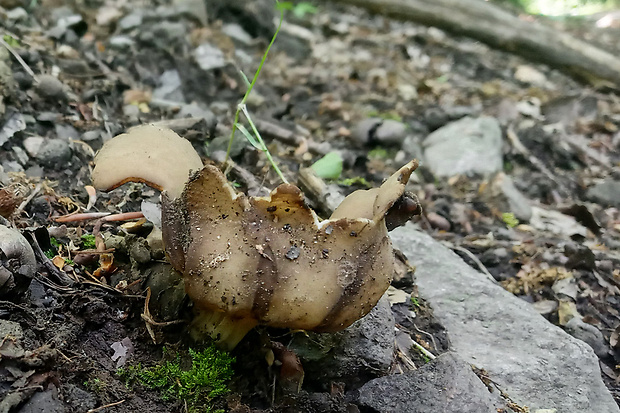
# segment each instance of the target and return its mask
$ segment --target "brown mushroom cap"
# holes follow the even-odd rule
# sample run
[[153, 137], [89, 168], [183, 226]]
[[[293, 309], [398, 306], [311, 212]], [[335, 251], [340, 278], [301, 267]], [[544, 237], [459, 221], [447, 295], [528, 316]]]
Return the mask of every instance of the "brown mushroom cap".
[[[387, 211], [404, 192], [405, 185], [417, 163], [411, 162], [399, 170], [379, 188], [352, 194], [343, 201], [344, 208], [338, 208], [333, 218], [320, 222], [315, 213], [305, 205], [301, 191], [295, 186], [288, 184], [281, 185], [265, 198], [249, 198], [242, 194], [236, 194], [218, 168], [207, 166], [190, 178], [182, 195], [175, 201], [164, 201], [164, 210], [175, 210], [177, 214], [165, 214], [163, 225], [164, 238], [168, 240], [169, 254], [174, 255], [173, 264], [185, 274], [186, 290], [198, 308], [208, 311], [226, 313], [231, 319], [250, 320], [271, 326], [320, 331], [336, 331], [345, 328], [371, 310], [389, 285], [394, 270], [391, 245], [383, 219]], [[181, 217], [177, 211], [184, 211]]]
[[190, 142], [182, 138], [171, 130], [150, 125], [143, 125], [131, 129], [129, 132], [117, 136], [106, 142], [95, 158], [95, 166], [92, 173], [93, 185], [97, 188], [106, 191], [112, 190], [128, 182], [142, 182], [161, 191], [166, 191], [170, 197], [175, 198], [182, 192], [184, 184], [188, 179], [191, 172], [201, 169], [203, 165], [199, 156], [192, 146]]

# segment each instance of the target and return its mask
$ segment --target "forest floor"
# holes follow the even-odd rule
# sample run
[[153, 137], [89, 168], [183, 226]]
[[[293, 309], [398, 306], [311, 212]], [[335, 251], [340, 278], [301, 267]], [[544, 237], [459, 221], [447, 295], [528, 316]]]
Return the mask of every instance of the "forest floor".
[[[378, 184], [414, 156], [424, 160], [408, 189], [418, 197], [425, 213], [414, 220], [424, 230], [453, 249], [472, 267], [488, 273], [508, 290], [531, 303], [552, 323], [564, 327], [575, 317], [594, 329], [581, 336], [599, 355], [603, 378], [616, 400], [620, 402], [620, 158], [620, 99], [615, 90], [587, 88], [553, 69], [432, 28], [386, 19], [353, 8], [322, 5], [300, 16], [290, 11], [247, 105], [273, 156], [289, 181], [296, 184], [299, 171], [333, 150], [343, 158], [343, 171], [335, 182], [343, 194]], [[158, 202], [158, 192], [140, 184], [130, 184], [94, 198], [87, 193], [94, 154], [107, 140], [134, 125], [157, 122], [188, 138], [201, 155], [219, 161], [227, 146], [235, 110], [247, 89], [239, 69], [251, 78], [273, 33], [278, 14], [270, 2], [214, 2], [207, 19], [200, 2], [93, 1], [69, 3], [42, 1], [26, 11], [18, 1], [0, 0], [0, 29], [11, 51], [0, 45], [0, 183], [11, 192], [0, 193], [18, 208], [6, 217], [46, 254], [38, 256], [39, 272], [25, 292], [0, 290], [3, 341], [0, 345], [0, 411], [62, 411], [63, 405], [80, 412], [109, 405], [105, 412], [183, 412], [189, 407], [179, 400], [163, 401], [159, 393], [140, 385], [129, 386], [117, 373], [121, 364], [157, 365], [167, 349], [187, 349], [183, 324], [156, 325], [152, 336], [144, 323], [145, 287], [165, 289], [152, 280], [157, 273], [179, 282], [162, 263], [163, 251], [145, 241], [154, 226], [143, 220], [123, 222], [96, 220], [58, 222], [59, 217], [87, 211], [136, 212]], [[503, 174], [486, 177], [461, 175], [439, 177], [424, 163], [425, 139], [430, 133], [467, 116], [496, 118], [501, 126]], [[217, 399], [213, 407], [239, 411], [292, 410], [311, 405], [312, 393], [323, 387], [311, 377], [304, 378], [304, 396], [289, 398], [283, 389], [274, 390], [274, 369], [265, 362], [265, 341], [287, 341], [287, 332], [259, 329], [249, 334], [232, 354], [237, 359], [229, 396]], [[238, 134], [231, 154], [238, 167], [230, 174], [240, 190], [256, 193], [281, 183], [263, 155]], [[601, 29], [590, 23], [571, 23], [566, 29], [619, 55], [616, 29]], [[188, 320], [192, 309], [182, 295], [171, 293], [164, 303], [151, 303], [154, 318], [161, 321]], [[433, 327], [432, 312], [416, 302], [410, 305], [423, 325], [442, 343], [440, 327]], [[105, 235], [109, 261], [99, 259], [104, 254], [91, 235]], [[326, 215], [324, 201], [308, 195], [310, 204]], [[503, 180], [510, 178], [518, 195], [501, 188]], [[417, 339], [430, 347], [428, 336]]]

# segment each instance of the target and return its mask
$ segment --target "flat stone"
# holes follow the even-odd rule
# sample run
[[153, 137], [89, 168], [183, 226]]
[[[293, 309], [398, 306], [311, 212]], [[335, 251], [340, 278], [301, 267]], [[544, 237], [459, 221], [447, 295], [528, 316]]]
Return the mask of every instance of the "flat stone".
[[482, 198], [500, 211], [506, 213], [513, 213], [518, 220], [522, 221], [529, 221], [532, 216], [532, 208], [529, 201], [515, 186], [511, 177], [499, 171], [491, 180], [482, 193]]
[[61, 139], [49, 139], [42, 144], [37, 154], [37, 158], [44, 166], [58, 170], [62, 170], [70, 160], [72, 155], [72, 151], [68, 142]]
[[118, 23], [119, 28], [122, 30], [130, 30], [134, 28], [138, 27], [142, 24], [143, 18], [142, 14], [136, 12], [128, 15], [122, 18]]
[[177, 70], [174, 69], [165, 71], [159, 78], [159, 86], [153, 90], [153, 98], [166, 100], [174, 102], [185, 102], [185, 98], [182, 89], [182, 80]]
[[59, 400], [56, 390], [52, 385], [52, 389], [40, 392], [36, 392], [22, 407], [19, 411], [21, 413], [66, 413], [68, 410], [62, 401]]
[[436, 318], [446, 329], [450, 338], [451, 348], [467, 362], [486, 370], [491, 378], [516, 404], [529, 406], [532, 412], [541, 409], [555, 409], [559, 412], [620, 412], [618, 407], [602, 380], [597, 357], [587, 344], [570, 336], [560, 328], [549, 323], [528, 303], [510, 294], [486, 276], [470, 267], [452, 252], [426, 234], [418, 231], [411, 223], [392, 231], [391, 235], [394, 245], [402, 251], [416, 268], [416, 278], [420, 296], [432, 306]]
[[23, 331], [19, 323], [7, 320], [0, 320], [0, 340], [4, 340], [8, 336], [12, 337], [19, 340], [23, 337]]
[[223, 52], [218, 48], [207, 43], [203, 43], [195, 49], [193, 54], [195, 59], [197, 63], [203, 70], [207, 71], [224, 67], [226, 65], [226, 61]]
[[620, 181], [608, 179], [594, 185], [586, 191], [586, 197], [594, 202], [600, 203], [604, 206], [609, 206], [620, 207]]
[[473, 371], [471, 366], [460, 358], [456, 353], [449, 352], [441, 355], [435, 360], [414, 371], [382, 377], [372, 380], [360, 388], [356, 402], [359, 406], [380, 413], [404, 412], [408, 413], [448, 412], [471, 413], [496, 413], [502, 404], [488, 389]]
[[495, 118], [487, 117], [474, 118], [466, 117], [460, 120], [448, 124], [428, 135], [423, 142], [424, 156], [425, 163], [437, 177], [448, 177], [459, 174], [472, 175], [482, 175], [497, 172], [503, 169], [502, 146], [502, 134], [499, 123]]

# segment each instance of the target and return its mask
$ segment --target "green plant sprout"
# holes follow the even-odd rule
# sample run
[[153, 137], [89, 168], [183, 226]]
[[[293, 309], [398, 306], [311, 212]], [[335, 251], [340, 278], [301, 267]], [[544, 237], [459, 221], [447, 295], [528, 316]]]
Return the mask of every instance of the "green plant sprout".
[[[254, 87], [268, 55], [269, 51], [274, 43], [281, 28], [284, 17], [284, 9], [278, 7], [280, 12], [280, 17], [278, 26], [273, 36], [262, 57], [260, 64], [255, 73], [252, 81], [250, 82], [243, 72], [240, 72], [247, 85], [247, 90], [242, 100], [237, 106], [231, 134], [224, 162], [224, 166], [229, 159], [236, 130], [239, 129], [250, 143], [257, 149], [265, 153], [266, 156], [273, 168], [284, 183], [289, 183], [284, 176], [273, 159], [268, 149], [250, 116], [247, 109], [246, 103], [249, 96]], [[254, 136], [251, 135], [243, 125], [239, 123], [240, 112], [243, 112], [251, 127]], [[280, 3], [276, 0], [278, 6]]]
[[411, 296], [410, 300], [413, 305], [418, 308], [420, 307], [420, 305], [418, 297], [412, 296]]
[[504, 212], [506, 213], [502, 213], [502, 219], [503, 221], [508, 227], [513, 228], [519, 225], [519, 221], [516, 217], [514, 213], [508, 212]]
[[[188, 352], [191, 359], [191, 365], [187, 370], [182, 367], [181, 355], [177, 353], [172, 361], [165, 361], [158, 365], [146, 368], [139, 365], [117, 369], [117, 375], [129, 386], [138, 381], [147, 388], [159, 391], [163, 400], [180, 400], [186, 402], [190, 413], [205, 412], [214, 412], [213, 402], [218, 398], [225, 395], [230, 391], [227, 386], [227, 382], [232, 378], [233, 374], [232, 364], [235, 360], [226, 352], [218, 349], [213, 345], [198, 352], [188, 348]], [[164, 347], [164, 354], [168, 351]]]

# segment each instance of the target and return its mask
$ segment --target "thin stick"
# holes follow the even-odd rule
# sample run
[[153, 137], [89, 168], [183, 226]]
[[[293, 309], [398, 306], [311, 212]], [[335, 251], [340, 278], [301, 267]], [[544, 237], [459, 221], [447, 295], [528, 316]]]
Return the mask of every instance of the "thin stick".
[[468, 257], [474, 261], [480, 270], [482, 272], [491, 280], [495, 283], [497, 283], [497, 282], [493, 276], [479, 259], [470, 251], [460, 246], [453, 245], [449, 245], [450, 248], [464, 253], [464, 254], [468, 255]]
[[94, 219], [100, 219], [105, 222], [121, 221], [144, 218], [143, 212], [131, 212], [115, 214], [111, 214], [106, 212], [92, 212], [90, 213], [82, 213], [70, 214], [55, 218], [53, 221], [63, 223], [76, 222]]
[[40, 191], [42, 186], [41, 183], [38, 183], [28, 196], [19, 206], [15, 212], [17, 214], [21, 213], [24, 209]]
[[413, 341], [413, 345], [423, 354], [427, 357], [432, 360], [436, 360], [436, 356], [434, 355], [418, 343], [414, 340], [411, 341]]
[[110, 407], [113, 407], [121, 404], [125, 402], [125, 399], [112, 403], [110, 403], [106, 405], [98, 407], [99, 408], [90, 409], [86, 412], [89, 413], [94, 413]]
[[0, 44], [2, 44], [15, 58], [22, 66], [25, 69], [27, 73], [31, 75], [36, 82], [38, 82], [38, 78], [32, 70], [13, 48], [13, 47], [6, 42], [1, 36], [0, 38]]
[[430, 333], [426, 331], [419, 329], [415, 323], [413, 323], [414, 328], [419, 332], [425, 334], [430, 337], [431, 340], [433, 344], [435, 351], [439, 352], [438, 348], [436, 344], [434, 336]]

